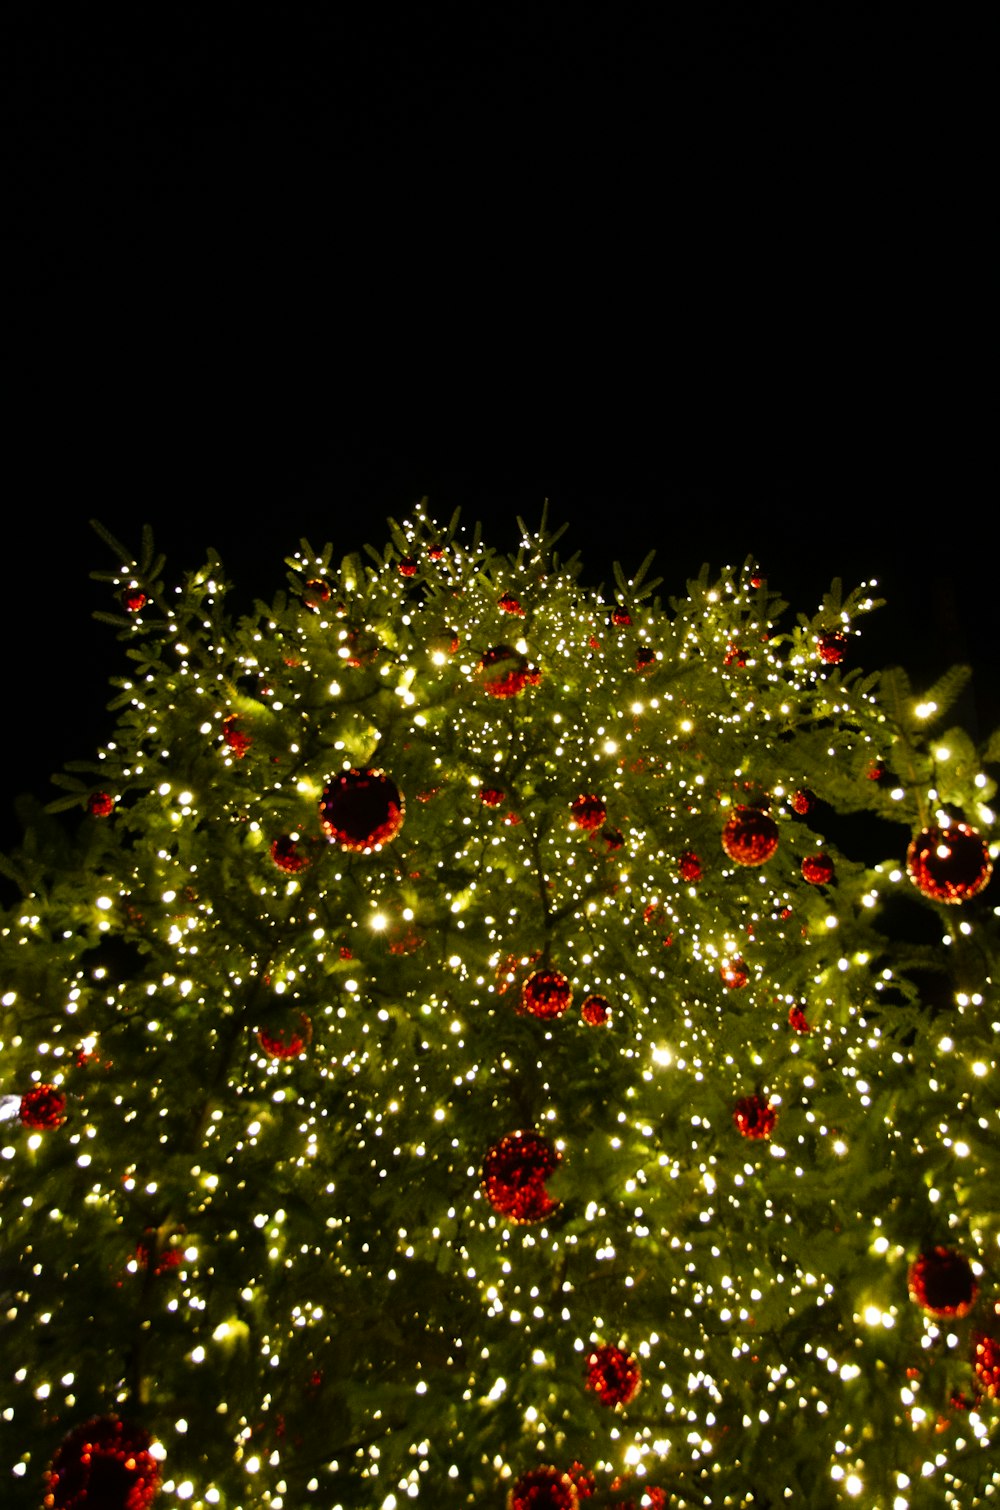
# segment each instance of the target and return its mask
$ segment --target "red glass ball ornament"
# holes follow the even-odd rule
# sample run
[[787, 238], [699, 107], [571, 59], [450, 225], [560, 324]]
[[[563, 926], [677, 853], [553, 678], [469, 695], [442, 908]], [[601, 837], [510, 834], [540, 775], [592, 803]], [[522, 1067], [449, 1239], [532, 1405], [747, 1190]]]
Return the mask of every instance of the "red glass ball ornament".
[[545, 1187], [545, 1181], [552, 1175], [562, 1157], [546, 1137], [531, 1131], [518, 1131], [507, 1135], [489, 1149], [483, 1161], [481, 1172], [481, 1185], [486, 1198], [497, 1213], [519, 1224], [531, 1224], [542, 1220], [557, 1209], [558, 1203], [551, 1198]]
[[392, 780], [380, 770], [351, 768], [333, 777], [324, 789], [319, 808], [321, 826], [329, 839], [351, 852], [362, 852], [379, 846], [393, 839], [402, 828], [405, 810], [403, 797]]
[[445, 550], [443, 546], [439, 545], [429, 546], [427, 552], [428, 558], [433, 561], [437, 561], [443, 558], [445, 554]]
[[113, 1417], [94, 1417], [71, 1431], [60, 1443], [45, 1474], [45, 1510], [147, 1510], [152, 1504], [160, 1486], [160, 1466], [149, 1450], [152, 1442], [150, 1435], [142, 1429]]
[[121, 595], [122, 606], [127, 613], [134, 614], [139, 614], [148, 602], [147, 594], [140, 588], [134, 585], [125, 589]]
[[620, 830], [605, 828], [603, 835], [607, 850], [610, 852], [622, 847], [624, 840]]
[[587, 1388], [598, 1394], [602, 1404], [612, 1408], [618, 1405], [627, 1405], [637, 1395], [641, 1384], [641, 1373], [637, 1358], [618, 1347], [607, 1345], [594, 1348], [587, 1354], [585, 1375]]
[[287, 874], [295, 874], [309, 867], [311, 863], [309, 856], [305, 854], [299, 846], [299, 843], [288, 835], [281, 835], [272, 842], [269, 852], [272, 860], [278, 869]]
[[521, 1475], [508, 1493], [507, 1504], [508, 1510], [576, 1510], [580, 1502], [576, 1486], [569, 1474], [549, 1465], [527, 1471]]
[[330, 600], [331, 592], [330, 584], [322, 579], [312, 579], [306, 582], [303, 594], [303, 601], [306, 606], [312, 609], [317, 609], [321, 604]]
[[555, 971], [537, 971], [530, 976], [522, 988], [520, 1002], [520, 1011], [542, 1019], [550, 1019], [562, 1015], [570, 1006], [572, 999], [570, 983], [564, 975]]
[[312, 1023], [307, 1014], [299, 1012], [295, 1016], [294, 1021], [277, 1031], [262, 1029], [257, 1032], [257, 1040], [262, 1050], [273, 1059], [289, 1059], [298, 1057], [308, 1045], [312, 1037]]
[[777, 1110], [767, 1101], [757, 1095], [750, 1095], [737, 1101], [733, 1109], [733, 1120], [741, 1135], [750, 1139], [764, 1139], [770, 1137], [778, 1118]]
[[627, 610], [621, 607], [617, 607], [612, 610], [610, 618], [611, 624], [616, 627], [627, 627], [632, 624], [632, 620], [631, 616]]
[[412, 577], [416, 574], [417, 568], [417, 562], [413, 557], [404, 556], [398, 564], [398, 570], [401, 575], [408, 578]]
[[596, 795], [580, 795], [571, 803], [571, 812], [572, 820], [576, 827], [585, 832], [593, 832], [602, 827], [607, 817], [606, 804]]
[[726, 957], [720, 966], [719, 973], [727, 990], [739, 989], [747, 985], [749, 978], [749, 972], [743, 959], [738, 957]]
[[841, 631], [831, 631], [820, 636], [817, 641], [817, 650], [822, 661], [826, 664], [841, 664], [845, 659], [847, 644], [846, 636]]
[[490, 697], [505, 698], [516, 696], [533, 677], [525, 657], [510, 646], [500, 645], [489, 648], [484, 652], [478, 667], [483, 689]]
[[22, 1125], [32, 1129], [52, 1129], [61, 1125], [65, 1120], [66, 1097], [55, 1087], [48, 1084], [41, 1084], [34, 1087], [21, 1098], [19, 1117]]
[[524, 617], [525, 611], [519, 599], [513, 593], [507, 592], [502, 595], [498, 600], [498, 606], [501, 611], [516, 616]]
[[729, 858], [738, 864], [746, 866], [757, 866], [765, 864], [777, 850], [779, 834], [777, 824], [769, 815], [756, 808], [739, 806], [735, 810], [726, 823], [721, 836], [722, 847]]
[[482, 788], [478, 794], [483, 805], [492, 808], [496, 808], [501, 806], [505, 799], [505, 795], [503, 791], [493, 788]]
[[834, 864], [825, 852], [805, 857], [801, 865], [801, 872], [804, 879], [809, 883], [815, 885], [827, 885], [834, 877]]
[[724, 658], [724, 666], [736, 665], [739, 669], [745, 667], [746, 663], [747, 652], [745, 648], [729, 643]]
[[111, 795], [105, 792], [95, 792], [90, 794], [87, 803], [87, 811], [94, 817], [107, 817], [113, 812], [115, 804], [114, 799]]
[[655, 668], [656, 660], [655, 651], [651, 648], [646, 646], [642, 646], [637, 649], [635, 663], [637, 672], [644, 674], [649, 672]]
[[232, 715], [224, 720], [223, 727], [223, 742], [237, 759], [242, 759], [253, 742], [251, 736], [239, 728], [236, 715]]
[[984, 1334], [975, 1333], [972, 1339], [972, 1359], [975, 1375], [984, 1392], [992, 1399], [1000, 1398], [1000, 1340]]
[[681, 878], [686, 882], [695, 883], [701, 879], [703, 873], [701, 861], [693, 851], [683, 851], [679, 858], [678, 867]]
[[911, 1266], [908, 1275], [908, 1288], [911, 1299], [933, 1315], [940, 1317], [963, 1317], [969, 1313], [978, 1295], [978, 1289], [970, 1263], [962, 1254], [939, 1245], [921, 1254]]
[[604, 1025], [610, 1020], [611, 1012], [610, 1004], [604, 997], [597, 995], [588, 995], [581, 1005], [581, 1018], [587, 1025], [594, 1026]]
[[794, 1005], [789, 1009], [788, 1022], [793, 1031], [799, 1034], [804, 1035], [811, 1033], [812, 1029], [805, 1015], [803, 1008], [799, 1005]]
[[794, 793], [791, 799], [791, 806], [798, 815], [804, 816], [811, 812], [815, 804], [815, 795], [808, 789], [800, 789]]
[[945, 827], [932, 827], [923, 830], [913, 838], [907, 850], [906, 865], [909, 876], [922, 894], [933, 900], [948, 904], [959, 904], [977, 895], [988, 885], [993, 869], [987, 846], [977, 832], [963, 823], [956, 823]]

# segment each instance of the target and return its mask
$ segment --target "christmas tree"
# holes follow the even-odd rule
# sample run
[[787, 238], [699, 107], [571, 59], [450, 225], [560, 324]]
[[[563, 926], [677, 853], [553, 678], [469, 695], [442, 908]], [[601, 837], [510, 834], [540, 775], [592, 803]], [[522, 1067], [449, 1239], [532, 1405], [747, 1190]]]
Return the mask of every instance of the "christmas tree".
[[303, 544], [275, 601], [236, 619], [218, 558], [169, 588], [147, 538], [138, 559], [112, 540], [111, 603], [130, 667], [117, 681], [117, 723], [95, 762], [68, 767], [55, 807], [81, 815], [41, 825], [3, 865], [21, 893], [2, 925], [0, 1267], [5, 1344], [0, 1383], [2, 1502], [13, 1510], [78, 1510], [480, 1507], [976, 1506], [996, 1494], [1000, 1332], [997, 1310], [997, 934], [990, 890], [996, 738], [981, 749], [947, 718], [964, 673], [915, 689], [901, 670], [865, 674], [859, 643], [876, 584], [830, 591], [814, 614], [792, 615], [753, 562], [690, 582], [685, 595], [662, 604], [649, 567], [593, 588], [544, 523], [506, 557], [419, 509], [364, 559]]

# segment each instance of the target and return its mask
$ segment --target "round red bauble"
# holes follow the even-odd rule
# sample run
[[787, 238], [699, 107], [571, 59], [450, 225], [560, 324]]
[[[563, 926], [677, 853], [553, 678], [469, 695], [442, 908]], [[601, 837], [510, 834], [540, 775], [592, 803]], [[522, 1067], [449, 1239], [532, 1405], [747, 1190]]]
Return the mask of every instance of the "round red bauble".
[[479, 798], [485, 807], [496, 808], [501, 806], [505, 800], [505, 796], [504, 792], [498, 789], [490, 788], [484, 788], [479, 791]]
[[755, 808], [741, 806], [736, 808], [724, 827], [721, 838], [722, 846], [729, 858], [738, 864], [746, 866], [757, 866], [765, 864], [773, 855], [778, 845], [778, 828], [774, 820], [767, 814]]
[[822, 661], [827, 664], [839, 664], [843, 662], [846, 654], [847, 640], [845, 635], [839, 631], [833, 631], [820, 636], [817, 641], [817, 649]]
[[635, 1355], [627, 1353], [619, 1347], [604, 1345], [592, 1349], [586, 1356], [586, 1387], [599, 1395], [601, 1403], [609, 1407], [628, 1404], [638, 1393], [641, 1383], [640, 1367]]
[[113, 812], [115, 804], [114, 799], [111, 795], [105, 792], [95, 792], [90, 794], [87, 804], [87, 810], [92, 816], [101, 817], [107, 817]]
[[616, 607], [611, 611], [610, 621], [613, 626], [620, 627], [629, 627], [632, 623], [631, 616], [627, 610], [621, 607]]
[[493, 646], [484, 652], [478, 666], [482, 687], [488, 695], [499, 698], [506, 698], [518, 695], [527, 683], [535, 679], [525, 657], [511, 647], [505, 645]]
[[683, 851], [679, 858], [678, 866], [680, 875], [684, 881], [692, 883], [699, 881], [703, 874], [701, 862], [697, 854], [691, 851]]
[[607, 812], [603, 801], [595, 795], [580, 795], [571, 803], [571, 814], [573, 823], [584, 832], [593, 832], [602, 827], [607, 817]]
[[955, 823], [945, 827], [932, 827], [923, 830], [913, 838], [907, 850], [906, 865], [909, 876], [922, 894], [935, 901], [956, 905], [978, 895], [989, 882], [993, 869], [987, 846], [977, 832], [963, 823]]
[[319, 809], [321, 826], [329, 839], [349, 851], [362, 852], [379, 846], [393, 839], [402, 828], [404, 815], [404, 800], [394, 782], [380, 770], [351, 768], [333, 777], [324, 789]]
[[51, 1129], [60, 1126], [65, 1120], [66, 1097], [57, 1088], [48, 1084], [41, 1084], [34, 1087], [21, 1098], [19, 1117], [22, 1125], [34, 1129]]
[[597, 995], [588, 995], [581, 1005], [581, 1019], [590, 1026], [605, 1025], [610, 1019], [611, 1011], [609, 1002], [604, 997]]
[[46, 1494], [44, 1504], [47, 1510], [145, 1510], [152, 1505], [160, 1484], [160, 1467], [150, 1451], [151, 1438], [145, 1430], [112, 1417], [95, 1417], [75, 1428], [61, 1442], [45, 1475]]
[[133, 585], [125, 589], [120, 596], [124, 610], [131, 614], [139, 614], [148, 602], [147, 594], [137, 586]]
[[507, 1502], [508, 1510], [578, 1510], [579, 1498], [575, 1484], [569, 1474], [548, 1465], [527, 1471], [519, 1477], [509, 1492]]
[[312, 579], [306, 582], [303, 594], [303, 601], [308, 608], [317, 609], [321, 603], [327, 602], [331, 595], [331, 589], [329, 583], [321, 579]]
[[412, 577], [416, 574], [417, 568], [417, 562], [413, 557], [404, 556], [398, 564], [398, 570], [400, 574], [405, 577]]
[[794, 1005], [789, 1009], [788, 1022], [793, 1031], [803, 1035], [811, 1033], [812, 1029], [805, 1015], [803, 1008], [799, 1005]]
[[805, 857], [802, 862], [801, 867], [802, 876], [809, 883], [815, 885], [827, 885], [834, 877], [834, 864], [825, 852]]
[[558, 1207], [558, 1203], [550, 1197], [545, 1187], [545, 1180], [553, 1173], [562, 1157], [546, 1137], [531, 1131], [518, 1131], [507, 1135], [489, 1149], [483, 1161], [481, 1176], [482, 1189], [490, 1204], [497, 1213], [519, 1224], [531, 1224], [542, 1220]]
[[295, 1021], [277, 1031], [262, 1028], [257, 1034], [257, 1040], [262, 1050], [272, 1058], [281, 1059], [297, 1058], [312, 1039], [312, 1023], [306, 1013], [296, 1013]]
[[558, 1017], [567, 1010], [571, 1003], [572, 995], [570, 984], [565, 976], [555, 971], [539, 971], [532, 974], [523, 986], [520, 999], [520, 1010], [536, 1017], [546, 1019]]
[[525, 611], [520, 601], [513, 593], [507, 592], [502, 595], [498, 600], [498, 606], [501, 611], [516, 616], [524, 616]]
[[749, 972], [743, 959], [739, 957], [726, 957], [719, 967], [719, 973], [727, 990], [739, 989], [747, 985], [749, 978]]
[[272, 842], [269, 853], [273, 862], [285, 874], [295, 874], [307, 868], [311, 862], [309, 858], [299, 847], [298, 842], [288, 835], [281, 835]]
[[909, 1269], [908, 1288], [911, 1299], [935, 1316], [942, 1317], [963, 1317], [969, 1313], [979, 1292], [970, 1263], [962, 1254], [939, 1245], [921, 1254]]
[[733, 1109], [733, 1121], [742, 1136], [752, 1139], [764, 1139], [770, 1136], [776, 1124], [778, 1115], [777, 1110], [767, 1101], [756, 1094], [739, 1099]]
[[239, 728], [235, 714], [223, 720], [223, 741], [237, 759], [242, 759], [253, 742], [251, 736]]
[[791, 799], [791, 806], [798, 815], [805, 816], [813, 809], [816, 800], [813, 792], [808, 789], [800, 789], [795, 792]]
[[605, 829], [603, 836], [607, 848], [610, 852], [616, 850], [622, 846], [624, 842], [623, 836], [620, 831], [616, 829]]
[[637, 649], [635, 665], [638, 672], [642, 673], [646, 673], [654, 669], [656, 661], [655, 653], [651, 647], [642, 646]]
[[988, 1396], [995, 1399], [1000, 1397], [1000, 1341], [987, 1335], [977, 1333], [972, 1336], [972, 1360], [975, 1374], [980, 1385]]

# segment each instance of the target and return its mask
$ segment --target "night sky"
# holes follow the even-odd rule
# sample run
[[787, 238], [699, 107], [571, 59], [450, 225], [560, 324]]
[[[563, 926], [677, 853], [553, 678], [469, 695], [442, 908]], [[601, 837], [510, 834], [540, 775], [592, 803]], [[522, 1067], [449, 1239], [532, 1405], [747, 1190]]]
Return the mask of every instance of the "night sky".
[[1, 24], [9, 77], [2, 108], [13, 160], [8, 180], [3, 498], [6, 527], [7, 709], [0, 843], [11, 843], [15, 794], [49, 795], [47, 774], [108, 734], [106, 679], [123, 665], [113, 632], [88, 617], [106, 601], [87, 573], [110, 564], [87, 519], [96, 516], [128, 543], [148, 521], [178, 575], [214, 545], [237, 584], [240, 608], [284, 585], [283, 557], [304, 537], [342, 552], [387, 539], [384, 523], [425, 494], [440, 519], [457, 507], [503, 548], [515, 545], [515, 514], [536, 521], [545, 496], [592, 581], [609, 580], [611, 558], [633, 567], [654, 546], [665, 594], [678, 593], [706, 559], [719, 568], [753, 553], [795, 608], [811, 613], [831, 578], [878, 579], [889, 602], [864, 639], [866, 664], [904, 663], [925, 677], [956, 658], [974, 661], [980, 693], [962, 712], [981, 725], [1000, 721], [995, 634], [996, 481], [986, 383], [985, 162], [977, 77], [983, 46], [963, 17], [922, 21], [916, 8], [839, 6], [824, 22], [798, 5], [704, 5], [667, 16], [645, 5], [588, 20], [489, 6], [331, 17], [183, 7], [164, 21], [103, 7], [67, 19], [14, 3]]

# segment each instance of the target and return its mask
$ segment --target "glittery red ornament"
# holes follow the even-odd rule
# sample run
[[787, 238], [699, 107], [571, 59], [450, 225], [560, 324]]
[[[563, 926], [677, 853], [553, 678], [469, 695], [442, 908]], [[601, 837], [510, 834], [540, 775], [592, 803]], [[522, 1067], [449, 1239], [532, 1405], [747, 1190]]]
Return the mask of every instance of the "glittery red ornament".
[[622, 846], [624, 842], [623, 836], [619, 830], [606, 828], [603, 833], [603, 837], [607, 848], [609, 852], [616, 850]]
[[719, 973], [727, 990], [741, 989], [749, 982], [749, 972], [743, 959], [738, 957], [725, 957], [719, 968]]
[[479, 791], [480, 800], [485, 807], [496, 808], [501, 806], [505, 799], [505, 794], [501, 790], [493, 788], [484, 788]]
[[286, 874], [295, 874], [309, 867], [311, 863], [310, 858], [301, 849], [298, 842], [288, 835], [281, 835], [272, 842], [269, 852], [273, 863]]
[[147, 594], [137, 586], [130, 586], [123, 591], [121, 595], [122, 606], [127, 613], [134, 614], [139, 614], [148, 602]]
[[489, 1149], [483, 1161], [481, 1176], [482, 1189], [490, 1204], [497, 1213], [519, 1224], [530, 1224], [540, 1221], [557, 1209], [558, 1203], [550, 1197], [545, 1187], [545, 1180], [552, 1175], [562, 1157], [546, 1137], [531, 1131], [518, 1131], [507, 1135]]
[[113, 1417], [94, 1417], [71, 1431], [60, 1444], [45, 1475], [45, 1510], [149, 1510], [160, 1486], [160, 1468], [150, 1449], [152, 1438], [142, 1429]]
[[640, 1366], [636, 1357], [615, 1346], [603, 1345], [592, 1349], [586, 1356], [586, 1387], [599, 1395], [602, 1404], [609, 1407], [629, 1404], [638, 1392], [641, 1384]]
[[809, 883], [815, 885], [827, 885], [834, 877], [834, 864], [825, 852], [805, 857], [801, 865], [801, 872], [804, 879]]
[[756, 1094], [739, 1099], [733, 1109], [733, 1120], [741, 1135], [750, 1139], [764, 1139], [770, 1136], [776, 1124], [778, 1116], [777, 1110], [767, 1101]]
[[34, 1129], [54, 1129], [65, 1121], [66, 1097], [56, 1088], [48, 1084], [41, 1084], [34, 1087], [21, 1098], [19, 1115], [22, 1125]]
[[412, 577], [416, 574], [417, 568], [417, 563], [415, 559], [409, 556], [404, 556], [398, 564], [398, 570], [401, 575], [408, 578]]
[[703, 873], [701, 861], [693, 851], [683, 851], [679, 858], [678, 867], [680, 876], [685, 882], [695, 883], [701, 879]]
[[303, 601], [306, 606], [313, 609], [317, 609], [321, 603], [327, 602], [331, 595], [331, 589], [329, 583], [321, 579], [312, 579], [306, 582], [303, 594]]
[[602, 827], [607, 817], [607, 812], [603, 801], [595, 795], [580, 795], [571, 803], [571, 812], [572, 820], [576, 827], [585, 832], [593, 832]]
[[544, 1019], [550, 1019], [562, 1015], [571, 1004], [572, 994], [569, 982], [565, 976], [555, 971], [538, 971], [531, 975], [522, 988], [520, 1002], [520, 1011]]
[[521, 1475], [508, 1493], [507, 1504], [508, 1510], [576, 1510], [579, 1505], [579, 1497], [576, 1486], [569, 1474], [549, 1465], [527, 1471]]
[[593, 1026], [604, 1025], [609, 1021], [611, 1013], [610, 1005], [604, 997], [597, 995], [588, 995], [581, 1005], [581, 1017], [586, 1024]]
[[635, 663], [637, 672], [642, 673], [646, 673], [654, 669], [656, 661], [655, 653], [651, 647], [642, 646], [637, 649]]
[[524, 617], [525, 611], [520, 601], [513, 593], [507, 592], [502, 595], [498, 600], [497, 606], [503, 612], [516, 616]]
[[791, 806], [798, 815], [805, 816], [813, 809], [816, 800], [814, 794], [808, 789], [800, 789], [794, 793], [791, 799]]
[[799, 1005], [794, 1005], [789, 1009], [788, 1022], [793, 1031], [799, 1034], [804, 1035], [811, 1033], [812, 1029], [805, 1015], [803, 1008]]
[[911, 1266], [908, 1275], [908, 1287], [910, 1298], [933, 1315], [939, 1317], [963, 1317], [969, 1313], [977, 1297], [978, 1289], [970, 1263], [962, 1254], [939, 1245], [921, 1254]]
[[869, 767], [866, 773], [867, 779], [880, 783], [887, 781], [888, 773], [884, 764], [880, 761], [874, 761]]
[[739, 669], [745, 667], [746, 663], [747, 652], [745, 648], [729, 643], [724, 658], [724, 666], [736, 665]]
[[841, 664], [845, 659], [847, 643], [846, 636], [839, 631], [832, 631], [819, 637], [817, 641], [817, 649], [821, 659], [826, 664]]
[[500, 645], [492, 647], [484, 652], [478, 667], [483, 689], [488, 695], [499, 698], [506, 698], [518, 695], [532, 678], [526, 658], [510, 646]]
[[612, 610], [610, 618], [611, 624], [617, 627], [626, 627], [632, 625], [632, 620], [631, 616], [627, 610], [621, 607], [617, 607]]
[[223, 720], [223, 741], [237, 759], [242, 759], [253, 742], [251, 736], [239, 728], [235, 714]]
[[274, 1059], [289, 1059], [298, 1057], [312, 1039], [312, 1026], [310, 1018], [304, 1013], [300, 1012], [295, 1015], [294, 1020], [277, 1031], [262, 1028], [257, 1034], [258, 1043], [264, 1052]]
[[987, 846], [977, 832], [963, 823], [955, 823], [945, 827], [933, 827], [925, 829], [915, 836], [907, 849], [906, 866], [911, 879], [923, 895], [933, 900], [949, 904], [959, 904], [979, 894], [989, 882], [993, 869]]
[[972, 1357], [974, 1372], [981, 1387], [989, 1397], [995, 1399], [1000, 1398], [1000, 1340], [984, 1334], [974, 1333], [972, 1340]]
[[428, 548], [427, 553], [429, 559], [433, 561], [437, 561], [443, 558], [445, 554], [444, 546], [436, 545]]
[[394, 782], [380, 770], [351, 768], [333, 777], [324, 789], [319, 809], [321, 826], [330, 840], [353, 852], [360, 852], [376, 847], [393, 839], [402, 828], [404, 815], [404, 800]]
[[757, 866], [765, 864], [773, 855], [778, 845], [778, 828], [774, 820], [767, 814], [756, 808], [741, 806], [736, 808], [726, 823], [721, 837], [722, 847], [731, 860], [743, 866]]
[[113, 797], [105, 792], [95, 792], [90, 794], [87, 804], [87, 810], [92, 816], [101, 817], [107, 817], [113, 812], [115, 804]]

